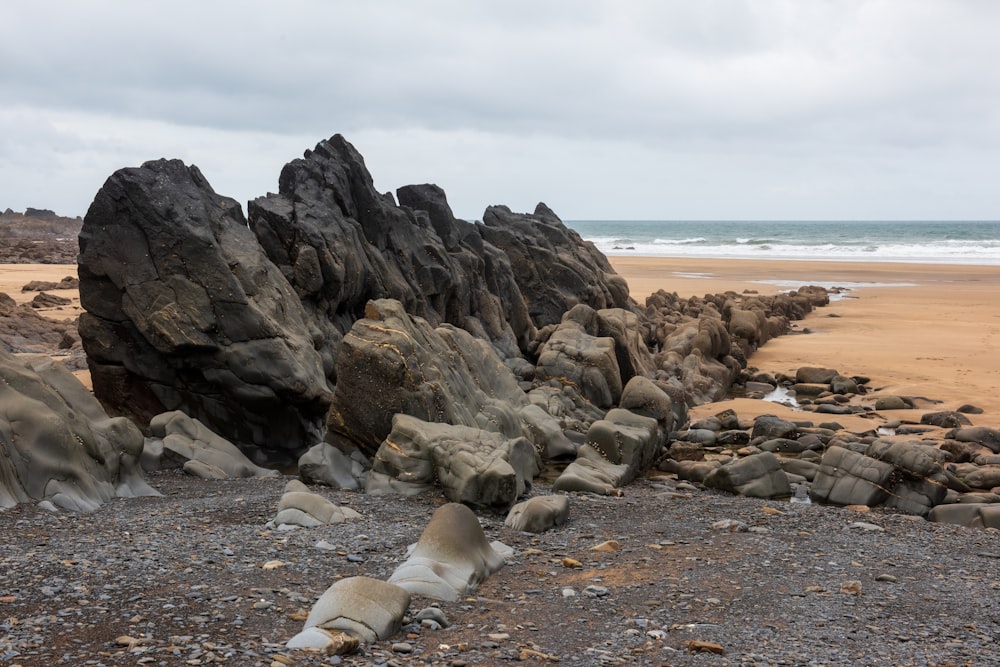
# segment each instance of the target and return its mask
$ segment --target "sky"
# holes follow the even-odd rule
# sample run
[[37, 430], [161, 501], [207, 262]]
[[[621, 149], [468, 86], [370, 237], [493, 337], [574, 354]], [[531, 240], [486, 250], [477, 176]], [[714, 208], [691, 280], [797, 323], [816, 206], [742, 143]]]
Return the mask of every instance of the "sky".
[[563, 219], [712, 219], [1000, 219], [1000, 3], [990, 0], [411, 0], [144, 0], [38, 0], [0, 5], [0, 209], [48, 208], [66, 216], [83, 215], [106, 178], [116, 170], [166, 156], [198, 166], [217, 192], [244, 202], [276, 190], [281, 167], [333, 134], [342, 134], [361, 152], [380, 192], [415, 183], [435, 183], [444, 188], [456, 216], [475, 221], [493, 203], [528, 212], [543, 201]]

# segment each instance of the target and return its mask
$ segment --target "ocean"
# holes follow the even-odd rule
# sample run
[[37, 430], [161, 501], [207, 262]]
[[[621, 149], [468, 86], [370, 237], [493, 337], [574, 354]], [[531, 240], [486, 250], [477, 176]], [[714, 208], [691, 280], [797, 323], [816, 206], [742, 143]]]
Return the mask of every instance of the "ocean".
[[666, 221], [582, 220], [564, 222], [607, 255], [786, 260], [805, 260], [926, 263], [980, 265], [1000, 265], [1000, 221]]

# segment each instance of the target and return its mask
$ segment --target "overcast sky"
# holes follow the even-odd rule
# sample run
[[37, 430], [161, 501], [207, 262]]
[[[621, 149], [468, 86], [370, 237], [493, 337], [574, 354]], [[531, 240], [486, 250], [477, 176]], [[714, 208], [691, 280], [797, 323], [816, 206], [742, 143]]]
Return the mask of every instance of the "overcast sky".
[[529, 212], [542, 200], [565, 219], [1000, 219], [1000, 3], [992, 0], [586, 0], [548, 1], [290, 0], [36, 1], [0, 5], [0, 209], [49, 208], [66, 215], [83, 215], [105, 178], [118, 169], [165, 156], [198, 165], [217, 191], [243, 202], [276, 189], [281, 167], [324, 138], [340, 132], [360, 150], [381, 192], [411, 183], [433, 182], [443, 187], [457, 216], [476, 220], [491, 203]]

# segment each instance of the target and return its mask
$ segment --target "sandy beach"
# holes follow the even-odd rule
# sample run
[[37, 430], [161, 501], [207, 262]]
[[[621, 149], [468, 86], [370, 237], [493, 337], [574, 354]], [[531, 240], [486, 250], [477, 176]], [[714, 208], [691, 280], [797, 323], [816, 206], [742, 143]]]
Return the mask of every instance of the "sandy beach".
[[[754, 354], [749, 363], [764, 372], [791, 372], [803, 365], [833, 367], [845, 374], [870, 376], [872, 387], [894, 394], [920, 396], [942, 401], [939, 409], [953, 409], [969, 402], [986, 412], [973, 418], [977, 425], [1000, 426], [1000, 310], [995, 302], [1000, 292], [1000, 266], [975, 266], [932, 264], [775, 261], [634, 257], [609, 257], [614, 268], [627, 279], [633, 296], [642, 304], [648, 294], [660, 288], [686, 297], [727, 291], [756, 290], [763, 294], [792, 289], [797, 285], [849, 286], [851, 291], [796, 324], [796, 331], [809, 330], [809, 335], [788, 335], [769, 341]], [[757, 407], [752, 401], [739, 402], [738, 414]], [[906, 420], [905, 412], [895, 416]]]

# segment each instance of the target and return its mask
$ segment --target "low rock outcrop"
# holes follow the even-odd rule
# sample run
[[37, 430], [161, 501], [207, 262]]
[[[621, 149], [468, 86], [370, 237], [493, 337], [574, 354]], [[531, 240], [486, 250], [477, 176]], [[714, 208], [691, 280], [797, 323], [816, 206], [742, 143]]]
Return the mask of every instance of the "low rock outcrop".
[[503, 552], [510, 551], [504, 544], [488, 542], [476, 516], [466, 505], [449, 503], [437, 509], [404, 563], [397, 567], [388, 581], [415, 595], [422, 595], [442, 600], [452, 601], [475, 590], [482, 581], [502, 567], [504, 563]]
[[410, 496], [439, 486], [448, 500], [481, 507], [508, 508], [531, 487], [531, 481], [540, 471], [541, 459], [534, 446], [525, 437], [509, 438], [501, 434], [467, 426], [428, 422], [403, 414], [396, 414], [391, 431], [375, 455], [373, 467], [369, 473], [366, 488], [367, 493], [399, 493]]
[[280, 499], [276, 516], [270, 523], [280, 528], [288, 526], [311, 527], [348, 522], [361, 518], [360, 514], [350, 508], [336, 505], [322, 496], [313, 492], [304, 484], [297, 480], [290, 480], [285, 487], [285, 491]]
[[97, 401], [64, 366], [45, 357], [17, 358], [0, 348], [0, 508], [10, 507], [21, 502], [48, 501], [58, 507], [75, 511], [91, 511], [115, 497], [160, 495], [144, 481], [139, 462], [143, 449], [143, 434], [125, 418], [109, 418]]
[[254, 464], [232, 443], [212, 431], [199, 421], [180, 411], [172, 411], [155, 416], [150, 422], [150, 433], [143, 456], [143, 467], [149, 471], [172, 467], [181, 467], [190, 474], [211, 479], [223, 479], [229, 477], [276, 477], [280, 475], [276, 470], [263, 468]]
[[310, 611], [302, 631], [288, 641], [287, 646], [292, 649], [309, 648], [335, 653], [329, 648], [342, 645], [338, 633], [344, 633], [364, 643], [371, 643], [391, 637], [401, 629], [402, 621], [410, 602], [410, 594], [402, 587], [369, 577], [355, 576], [337, 581], [325, 591]]
[[517, 504], [511, 508], [505, 520], [505, 525], [516, 530], [532, 533], [542, 533], [564, 524], [569, 516], [569, 498], [564, 495], [547, 495], [545, 496], [537, 496]]

